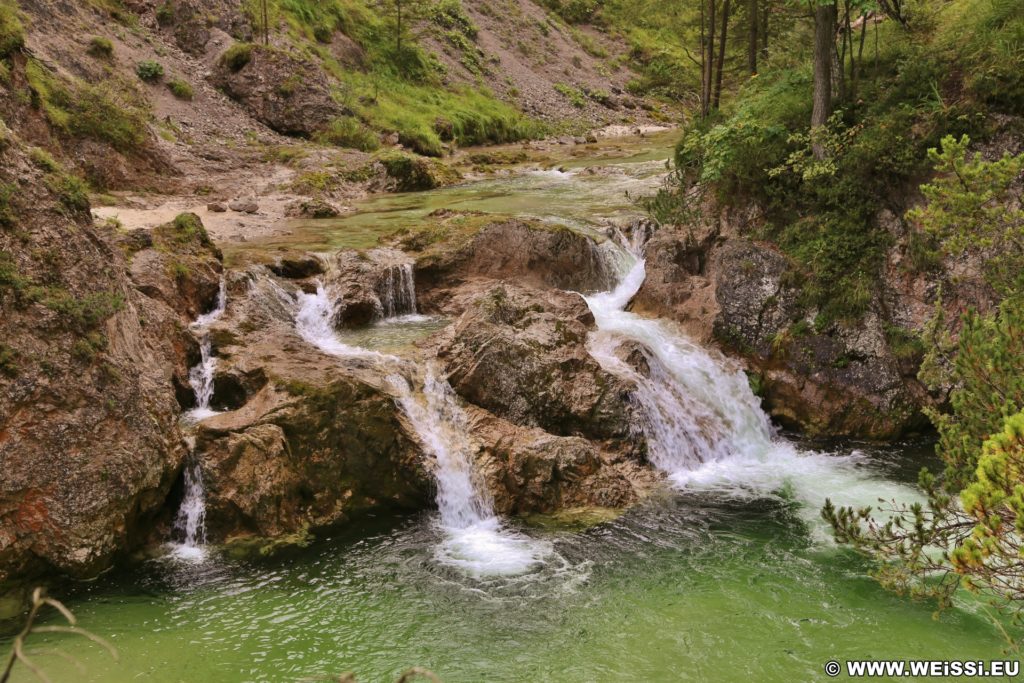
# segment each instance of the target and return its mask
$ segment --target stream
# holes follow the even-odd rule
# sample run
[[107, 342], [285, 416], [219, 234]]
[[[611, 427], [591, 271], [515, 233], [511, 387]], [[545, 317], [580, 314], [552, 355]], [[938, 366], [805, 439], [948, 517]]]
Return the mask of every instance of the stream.
[[[846, 443], [804, 443], [776, 434], [740, 372], [677, 333], [670, 325], [623, 310], [645, 276], [641, 250], [623, 242], [616, 253], [620, 279], [613, 290], [587, 296], [598, 327], [588, 344], [606, 370], [635, 382], [652, 464], [666, 474], [666, 488], [618, 517], [584, 521], [558, 516], [498, 519], [471, 475], [457, 397], [430, 366], [414, 386], [399, 372], [388, 377], [400, 405], [438, 465], [438, 509], [411, 516], [379, 515], [273, 560], [231, 561], [216, 554], [178, 551], [118, 569], [61, 595], [84, 627], [110, 640], [122, 655], [117, 662], [85, 639], [40, 635], [85, 667], [39, 650], [35, 659], [55, 681], [313, 681], [352, 670], [360, 681], [391, 682], [412, 665], [431, 669], [447, 682], [723, 681], [825, 681], [822, 666], [829, 659], [1001, 659], [1000, 636], [973, 602], [933, 617], [933, 607], [888, 594], [866, 575], [870, 565], [831, 541], [818, 512], [827, 495], [842, 504], [873, 505], [878, 498], [912, 500], [917, 469], [935, 460], [928, 442], [879, 447]], [[296, 224], [292, 243], [306, 248], [361, 247], [442, 207], [539, 218], [598, 235], [601, 223], [637, 213], [631, 198], [654, 190], [664, 174], [672, 138], [664, 136], [603, 146], [593, 157], [568, 160], [559, 169], [529, 168], [430, 192], [367, 198], [352, 217]], [[396, 274], [389, 321], [338, 336], [325, 322], [331, 294], [321, 289], [296, 301], [296, 327], [305, 339], [330, 355], [371, 354], [400, 363], [401, 347], [444, 326], [445, 321], [417, 314], [410, 279], [403, 270]], [[642, 378], [613, 353], [625, 341], [642, 341], [649, 349], [650, 376]], [[181, 523], [193, 547], [201, 545], [202, 499], [186, 499]], [[200, 400], [216, 359], [206, 352], [193, 377]], [[22, 668], [12, 680], [35, 680]]]

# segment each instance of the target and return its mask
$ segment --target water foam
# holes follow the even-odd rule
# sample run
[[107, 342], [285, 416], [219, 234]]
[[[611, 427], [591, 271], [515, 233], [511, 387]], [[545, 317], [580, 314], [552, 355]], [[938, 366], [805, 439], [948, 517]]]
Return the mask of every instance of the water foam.
[[441, 526], [445, 537], [436, 552], [437, 560], [455, 567], [475, 578], [518, 575], [528, 572], [543, 562], [545, 557], [551, 553], [550, 545], [530, 538], [505, 527], [494, 513], [490, 499], [475, 479], [471, 457], [473, 449], [468, 437], [469, 429], [466, 417], [450, 385], [442, 378], [432, 364], [428, 364], [422, 392], [414, 392], [409, 382], [399, 374], [386, 378], [398, 397], [398, 401], [430, 455], [434, 458], [434, 475], [438, 486], [437, 497]]
[[[624, 310], [645, 280], [645, 262], [634, 250], [631, 265], [615, 289], [587, 298], [599, 330], [588, 340], [591, 353], [605, 369], [637, 386], [632, 398], [637, 407], [651, 463], [664, 472], [675, 487], [689, 491], [705, 491], [732, 498], [780, 497], [801, 502], [801, 514], [809, 521], [816, 521], [818, 508], [828, 496], [841, 505], [872, 505], [879, 498], [907, 501], [918, 498], [909, 488], [886, 481], [863, 468], [866, 459], [859, 453], [837, 455], [804, 451], [776, 433], [753, 392], [742, 369], [696, 344], [665, 321], [646, 319]], [[618, 353], [626, 342], [638, 342], [645, 361], [640, 369], [629, 364]]]

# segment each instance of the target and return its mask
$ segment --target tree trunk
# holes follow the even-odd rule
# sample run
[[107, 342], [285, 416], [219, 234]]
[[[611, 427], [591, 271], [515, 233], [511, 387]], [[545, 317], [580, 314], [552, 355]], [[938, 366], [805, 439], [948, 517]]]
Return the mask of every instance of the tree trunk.
[[715, 55], [714, 50], [715, 45], [716, 17], [716, 0], [709, 0], [707, 20], [706, 55], [702, 77], [702, 93], [701, 98], [702, 116], [706, 117], [710, 114]]
[[[835, 49], [834, 45], [835, 29], [837, 18], [837, 5], [833, 2], [828, 4], [817, 4], [814, 13], [815, 23], [813, 63], [813, 106], [811, 124], [812, 130], [826, 124], [832, 112], [832, 62]], [[825, 155], [824, 148], [818, 143], [813, 143], [812, 148], [815, 159], [822, 159]]]
[[759, 27], [758, 4], [758, 0], [748, 0], [748, 12], [749, 25], [747, 59], [748, 63], [748, 70], [751, 75], [757, 74], [758, 40]]
[[722, 10], [722, 16], [721, 31], [719, 39], [719, 47], [717, 71], [715, 82], [713, 105], [714, 109], [718, 110], [720, 102], [723, 79], [723, 73], [726, 53], [728, 24], [730, 16], [730, 0], [724, 0]]

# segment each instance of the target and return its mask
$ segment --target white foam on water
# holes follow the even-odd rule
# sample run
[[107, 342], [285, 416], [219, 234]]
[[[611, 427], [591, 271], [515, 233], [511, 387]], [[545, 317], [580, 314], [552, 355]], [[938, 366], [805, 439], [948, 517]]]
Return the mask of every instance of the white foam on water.
[[[866, 459], [859, 453], [836, 455], [803, 450], [776, 433], [741, 369], [717, 353], [709, 352], [664, 321], [646, 319], [624, 310], [645, 280], [645, 260], [634, 252], [631, 265], [615, 289], [587, 298], [598, 328], [589, 341], [590, 352], [606, 370], [635, 384], [634, 400], [648, 446], [648, 458], [677, 488], [689, 491], [705, 491], [732, 498], [782, 497], [801, 503], [801, 516], [818, 527], [818, 510], [827, 497], [842, 505], [873, 505], [880, 499], [907, 501], [920, 499], [910, 488], [884, 480], [864, 467]], [[629, 342], [638, 342], [643, 364], [631, 364], [623, 360], [622, 345]]]
[[412, 424], [428, 453], [433, 456], [441, 527], [445, 537], [436, 551], [437, 559], [475, 578], [519, 575], [530, 571], [542, 563], [553, 552], [550, 544], [533, 539], [506, 528], [494, 513], [490, 500], [485, 491], [475, 480], [471, 457], [473, 449], [468, 437], [469, 430], [466, 418], [452, 389], [431, 364], [427, 366], [423, 392], [414, 392], [409, 382], [400, 375], [391, 375], [387, 379], [397, 396], [400, 405]]
[[297, 295], [298, 309], [295, 316], [295, 327], [301, 337], [327, 354], [342, 357], [374, 355], [371, 351], [342, 343], [338, 338], [332, 323], [333, 311], [333, 298], [322, 282], [318, 282], [316, 293], [309, 294], [300, 291]]

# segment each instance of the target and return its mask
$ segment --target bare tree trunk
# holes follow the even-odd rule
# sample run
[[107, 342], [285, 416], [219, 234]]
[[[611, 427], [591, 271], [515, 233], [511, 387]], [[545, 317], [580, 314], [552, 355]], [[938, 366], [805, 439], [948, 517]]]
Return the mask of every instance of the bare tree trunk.
[[[835, 28], [837, 19], [837, 5], [833, 2], [828, 4], [817, 4], [814, 11], [815, 25], [814, 39], [813, 102], [811, 125], [812, 130], [826, 124], [832, 112], [832, 61], [835, 50], [834, 45]], [[826, 150], [818, 143], [813, 143], [812, 150], [816, 159], [824, 158]]]
[[715, 83], [713, 102], [713, 106], [716, 111], [719, 107], [723, 80], [723, 75], [726, 52], [728, 24], [730, 16], [730, 0], [724, 0], [722, 10], [722, 18], [721, 31], [719, 39], [719, 47], [717, 71]]
[[758, 0], [748, 0], [748, 16], [749, 22], [748, 45], [747, 55], [748, 67], [748, 71], [752, 75], [757, 73], [758, 43], [759, 24], [758, 7]]
[[710, 114], [711, 104], [713, 75], [714, 75], [716, 19], [716, 0], [709, 0], [709, 9], [707, 19], [707, 30], [706, 51], [707, 57], [704, 63], [704, 70], [702, 76], [702, 116], [706, 117]]

